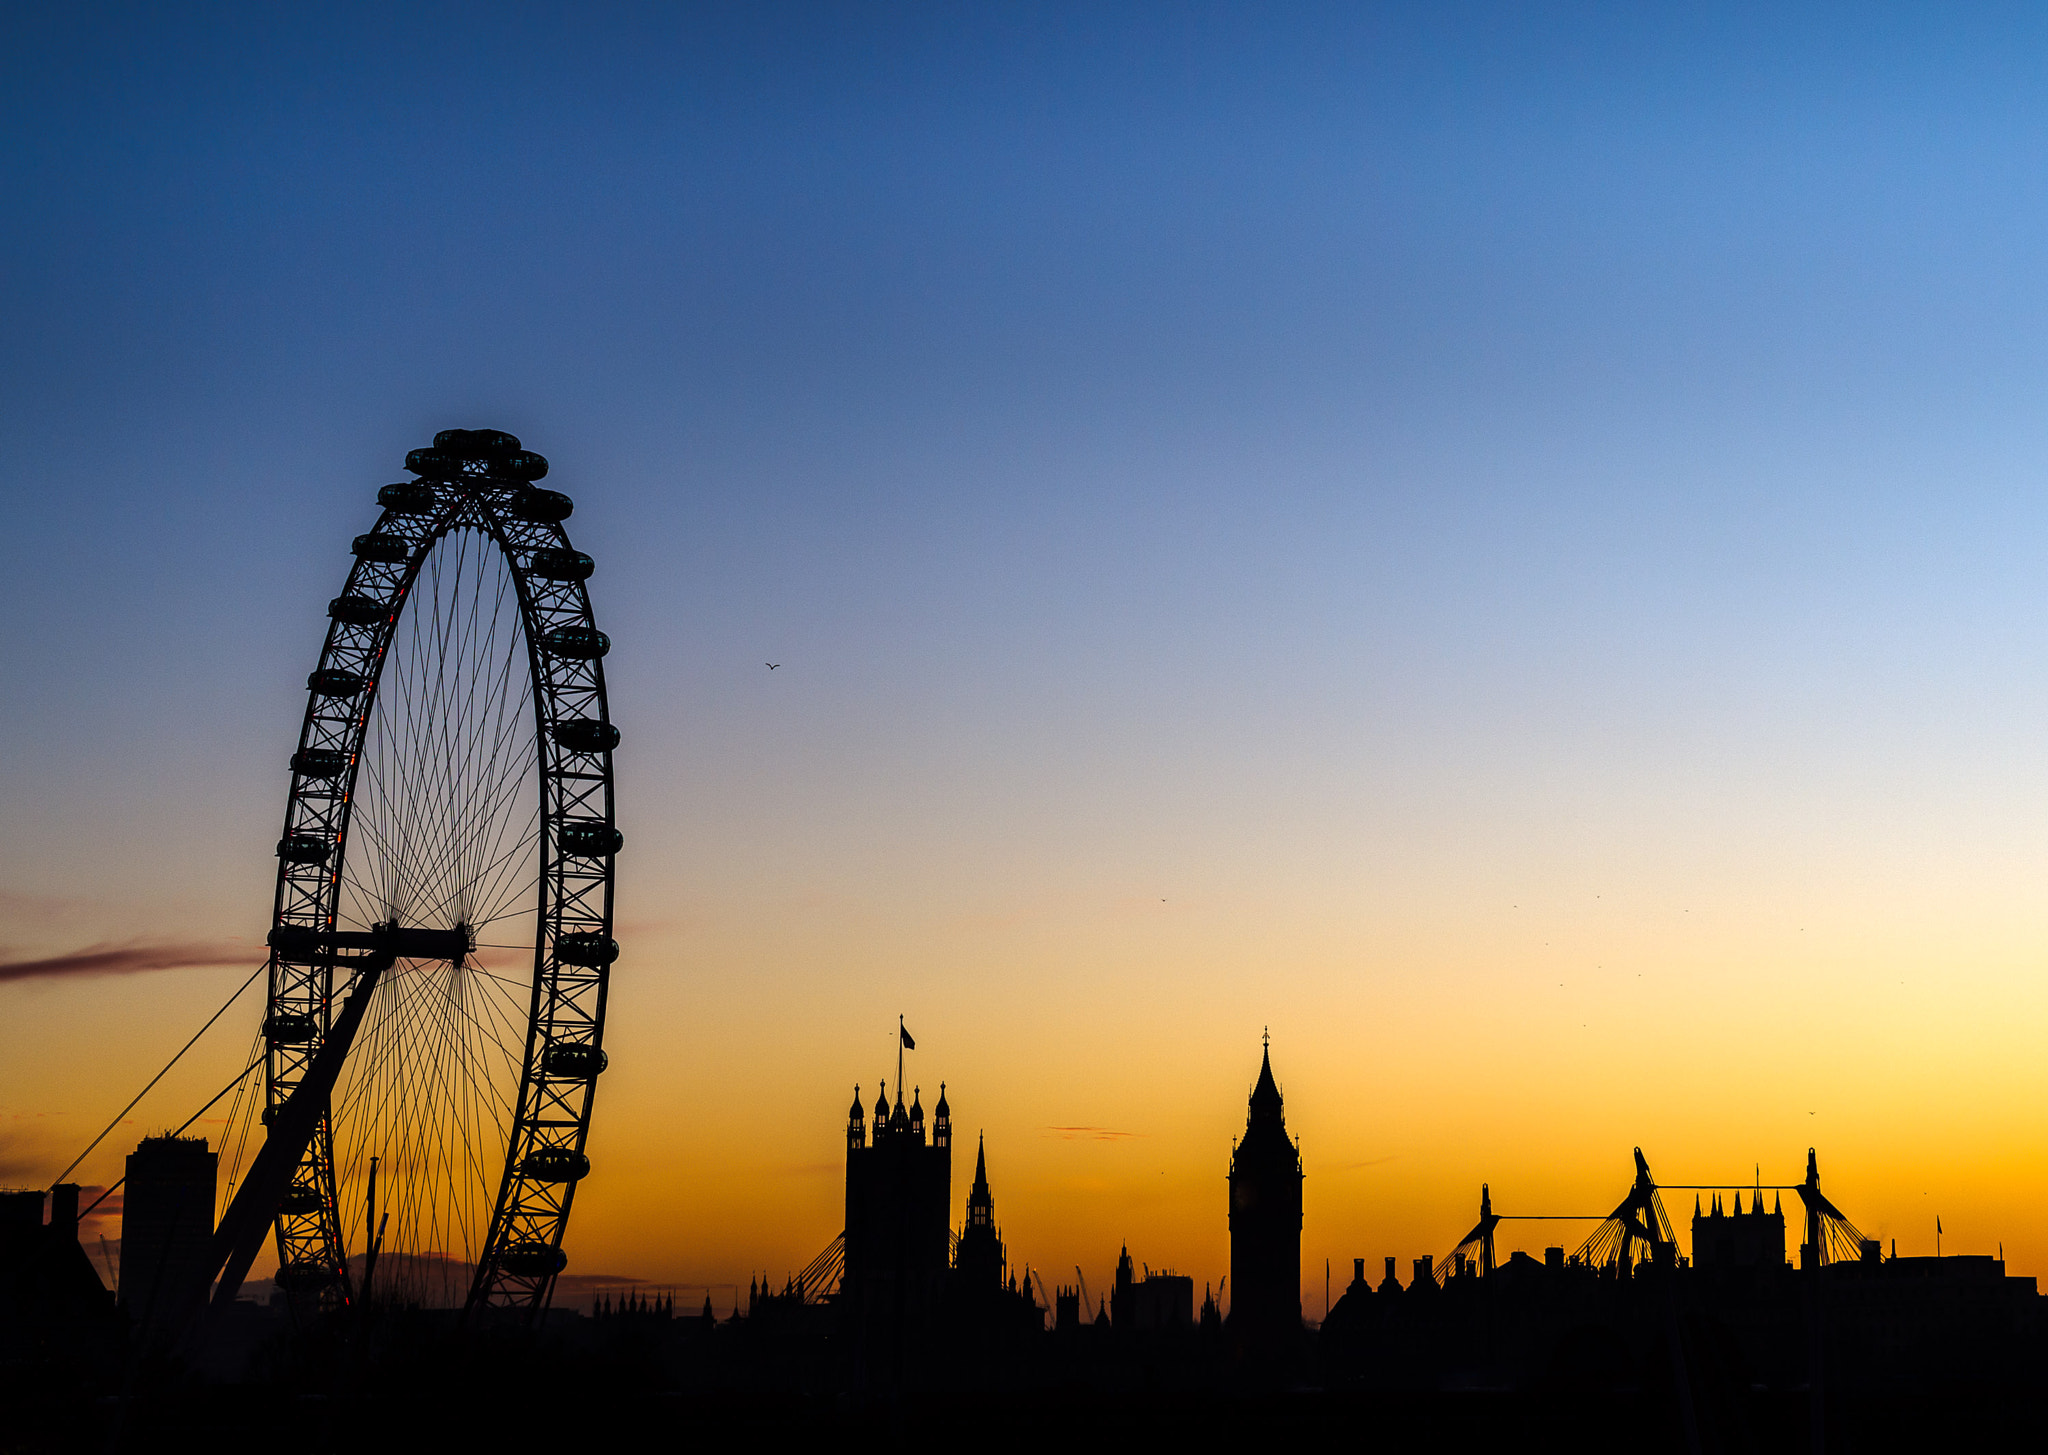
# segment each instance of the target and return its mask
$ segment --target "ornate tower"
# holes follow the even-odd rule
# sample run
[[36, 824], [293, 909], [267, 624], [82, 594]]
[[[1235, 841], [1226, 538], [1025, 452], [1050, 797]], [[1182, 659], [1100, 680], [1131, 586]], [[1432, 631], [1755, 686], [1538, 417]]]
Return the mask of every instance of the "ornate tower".
[[902, 1099], [900, 1078], [893, 1106], [884, 1083], [865, 1143], [858, 1094], [848, 1116], [844, 1265], [838, 1309], [858, 1361], [856, 1377], [872, 1387], [893, 1387], [902, 1381], [907, 1364], [930, 1338], [945, 1293], [950, 1263], [950, 1111], [941, 1100], [936, 1127], [943, 1135], [927, 1143], [922, 1106]]
[[1229, 1174], [1232, 1306], [1229, 1321], [1235, 1347], [1249, 1360], [1273, 1366], [1289, 1361], [1298, 1353], [1301, 1336], [1300, 1289], [1300, 1247], [1303, 1173], [1299, 1150], [1286, 1131], [1283, 1099], [1270, 1067], [1269, 1036], [1260, 1074], [1249, 1100], [1247, 1128], [1232, 1157]]
[[966, 1200], [965, 1223], [960, 1234], [956, 1259], [956, 1275], [965, 1291], [992, 1294], [1000, 1289], [1004, 1273], [1005, 1252], [995, 1224], [992, 1194], [987, 1180], [984, 1144], [978, 1144], [974, 1181]]

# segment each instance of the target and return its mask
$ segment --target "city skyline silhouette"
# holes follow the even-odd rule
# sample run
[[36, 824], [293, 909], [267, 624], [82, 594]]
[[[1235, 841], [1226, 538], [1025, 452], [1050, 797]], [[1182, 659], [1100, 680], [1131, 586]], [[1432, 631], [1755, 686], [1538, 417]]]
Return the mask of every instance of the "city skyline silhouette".
[[[558, 1309], [750, 1379], [775, 1341], [857, 1340], [883, 1383], [932, 1357], [1132, 1381], [1208, 1367], [1363, 1390], [1404, 1344], [1469, 1373], [1468, 1320], [1600, 1305], [1618, 1334], [1736, 1388], [1712, 1321], [1774, 1331], [1744, 1357], [1789, 1389], [1804, 1246], [1870, 1318], [1935, 1286], [2007, 1290], [2048, 1270], [2048, 1164], [2040, 1156], [2048, 792], [2043, 273], [2036, 17], [1434, 8], [572, 9], [39, 10], [9, 19], [1, 418], [12, 468], [0, 778], [0, 1190], [40, 1193], [8, 1225], [92, 1339], [132, 1240], [179, 1294], [116, 1309], [151, 1357], [181, 1358], [190, 1320], [315, 1307]], [[1150, 1338], [1191, 1308], [1186, 1360], [1091, 1333], [1021, 1356], [1005, 1342], [1064, 1304]], [[931, 1124], [849, 1161], [848, 1089], [853, 1088]], [[199, 1184], [194, 1137], [218, 1164], [203, 1253], [177, 1210]], [[1376, 1304], [1389, 1260], [1451, 1301]], [[1761, 1259], [1775, 1217], [1790, 1283], [1722, 1278]]]

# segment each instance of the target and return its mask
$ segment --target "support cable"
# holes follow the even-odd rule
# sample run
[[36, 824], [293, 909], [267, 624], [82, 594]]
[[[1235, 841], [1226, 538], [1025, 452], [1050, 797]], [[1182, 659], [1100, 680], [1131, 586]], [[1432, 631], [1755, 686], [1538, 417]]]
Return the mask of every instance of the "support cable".
[[[251, 1073], [263, 1065], [263, 1060], [259, 1058], [249, 1065], [179, 1127], [168, 1135], [173, 1138], [180, 1135], [231, 1091], [241, 1085]], [[93, 1202], [79, 1213], [81, 1221], [125, 1183], [125, 1174], [106, 1188]]]
[[172, 1068], [254, 982], [269, 967], [267, 959], [229, 998], [185, 1045], [171, 1059], [87, 1147], [53, 1182], [53, 1186], [62, 1183], [67, 1176], [79, 1166], [104, 1139]]

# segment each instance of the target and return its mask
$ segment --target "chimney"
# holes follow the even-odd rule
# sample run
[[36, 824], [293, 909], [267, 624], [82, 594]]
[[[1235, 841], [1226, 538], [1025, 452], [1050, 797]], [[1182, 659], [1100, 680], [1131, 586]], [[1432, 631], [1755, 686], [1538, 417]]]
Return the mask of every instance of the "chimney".
[[76, 1242], [78, 1237], [80, 1186], [73, 1183], [60, 1183], [51, 1188], [50, 1207], [50, 1236]]
[[1354, 1258], [1354, 1283], [1364, 1283], [1363, 1271], [1365, 1263], [1364, 1257]]

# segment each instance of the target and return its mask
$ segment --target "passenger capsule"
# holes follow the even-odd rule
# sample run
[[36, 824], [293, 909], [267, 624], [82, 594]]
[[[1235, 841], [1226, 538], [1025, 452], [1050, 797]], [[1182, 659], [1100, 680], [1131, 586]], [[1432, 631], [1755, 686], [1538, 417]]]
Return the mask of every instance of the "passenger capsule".
[[358, 695], [367, 684], [363, 676], [340, 669], [329, 668], [317, 670], [308, 676], [307, 683], [309, 690], [326, 696], [346, 698]]
[[533, 552], [528, 569], [530, 575], [553, 581], [574, 582], [588, 581], [594, 572], [594, 560], [588, 555], [578, 551], [549, 548]]
[[552, 735], [561, 747], [574, 752], [596, 753], [615, 749], [621, 740], [619, 730], [612, 724], [595, 719], [578, 718], [560, 720], [552, 726]]
[[594, 660], [602, 658], [608, 653], [611, 644], [607, 635], [595, 629], [578, 625], [569, 625], [556, 628], [544, 634], [539, 642], [542, 650], [552, 656], [570, 660]]
[[514, 1244], [497, 1255], [497, 1266], [505, 1273], [519, 1277], [544, 1277], [559, 1273], [566, 1267], [567, 1257], [563, 1250], [539, 1243]]
[[620, 955], [620, 948], [615, 939], [593, 932], [576, 932], [560, 935], [556, 941], [555, 956], [560, 963], [588, 968], [600, 968], [614, 963]]
[[452, 479], [462, 474], [462, 462], [459, 457], [432, 449], [416, 449], [409, 452], [406, 458], [406, 468], [416, 474], [428, 479], [443, 480]]
[[433, 448], [451, 455], [464, 458], [478, 458], [507, 455], [520, 451], [521, 445], [518, 438], [502, 431], [452, 429], [438, 432], [434, 437]]
[[490, 474], [529, 482], [543, 478], [548, 474], [549, 465], [545, 457], [531, 451], [517, 451], [492, 462]]
[[532, 1180], [551, 1183], [578, 1182], [589, 1174], [590, 1162], [587, 1156], [570, 1148], [540, 1148], [529, 1153], [521, 1160], [520, 1169], [522, 1175]]
[[601, 1073], [608, 1066], [608, 1056], [600, 1047], [584, 1043], [558, 1043], [548, 1047], [543, 1055], [542, 1068], [546, 1075], [559, 1078], [588, 1080]]
[[295, 960], [310, 960], [319, 953], [323, 937], [320, 931], [310, 926], [281, 925], [274, 928], [267, 937], [268, 945], [282, 957]]
[[401, 515], [425, 515], [434, 513], [438, 507], [438, 496], [432, 485], [420, 480], [387, 484], [378, 493], [378, 503], [391, 512]]
[[366, 626], [383, 622], [390, 615], [391, 609], [386, 602], [358, 595], [346, 595], [329, 600], [328, 613], [331, 619], [349, 625]]
[[412, 552], [412, 543], [404, 537], [387, 533], [373, 532], [357, 536], [352, 543], [352, 553], [361, 559], [383, 564], [399, 564], [408, 560]]
[[328, 780], [341, 776], [349, 768], [350, 754], [331, 749], [303, 749], [291, 755], [291, 770], [307, 779]]
[[536, 524], [555, 524], [567, 519], [573, 514], [573, 501], [569, 496], [557, 491], [536, 488], [519, 490], [512, 499], [510, 510], [515, 519]]
[[316, 1292], [329, 1286], [337, 1281], [337, 1274], [331, 1269], [310, 1260], [301, 1260], [281, 1265], [273, 1276], [275, 1286], [288, 1292]]
[[276, 856], [290, 863], [309, 865], [325, 865], [332, 848], [324, 838], [311, 835], [290, 835], [278, 840]]
[[562, 854], [580, 857], [597, 858], [618, 854], [623, 846], [623, 835], [603, 820], [565, 820], [558, 831], [557, 842]]
[[301, 1214], [317, 1212], [322, 1208], [322, 1199], [317, 1188], [303, 1184], [294, 1184], [286, 1188], [279, 1202], [279, 1211], [284, 1213]]
[[306, 1044], [316, 1039], [319, 1033], [318, 1025], [313, 1015], [287, 1012], [274, 1012], [265, 1020], [264, 1031], [266, 1039], [274, 1044]]

